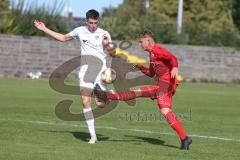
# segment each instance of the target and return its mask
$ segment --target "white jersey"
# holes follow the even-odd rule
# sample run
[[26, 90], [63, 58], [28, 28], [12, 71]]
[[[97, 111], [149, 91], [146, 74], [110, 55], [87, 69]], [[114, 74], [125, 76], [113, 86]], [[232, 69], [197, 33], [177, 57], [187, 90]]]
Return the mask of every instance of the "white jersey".
[[[98, 83], [103, 90], [106, 90], [106, 84], [103, 83], [101, 79], [101, 74], [107, 67], [107, 63], [106, 59], [107, 55], [104, 52], [103, 44], [102, 43], [104, 36], [107, 36], [110, 42], [111, 42], [111, 38], [109, 33], [108, 32], [104, 30], [99, 28], [93, 33], [88, 30], [87, 26], [82, 26], [77, 28], [76, 28], [68, 34], [72, 37], [77, 37], [80, 41], [81, 55], [81, 64], [79, 72], [80, 88], [88, 88], [93, 89], [96, 83]], [[97, 58], [95, 58], [91, 57], [93, 56]]]
[[81, 48], [81, 55], [90, 55], [95, 56], [101, 59], [102, 60], [104, 60], [107, 55], [104, 53], [102, 41], [103, 41], [103, 37], [104, 35], [108, 37], [108, 38], [111, 43], [111, 38], [109, 33], [106, 31], [100, 28], [96, 28], [98, 29], [93, 33], [88, 30], [87, 26], [83, 26], [76, 28], [67, 35], [70, 35], [72, 37], [76, 37], [80, 40]]

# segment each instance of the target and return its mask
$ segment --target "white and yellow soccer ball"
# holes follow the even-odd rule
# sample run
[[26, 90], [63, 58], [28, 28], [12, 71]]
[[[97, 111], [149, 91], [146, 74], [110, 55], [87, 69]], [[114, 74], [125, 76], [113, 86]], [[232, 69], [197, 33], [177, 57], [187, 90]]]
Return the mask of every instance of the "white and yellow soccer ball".
[[113, 83], [116, 79], [116, 72], [111, 68], [106, 68], [101, 74], [101, 78], [104, 83], [109, 84]]

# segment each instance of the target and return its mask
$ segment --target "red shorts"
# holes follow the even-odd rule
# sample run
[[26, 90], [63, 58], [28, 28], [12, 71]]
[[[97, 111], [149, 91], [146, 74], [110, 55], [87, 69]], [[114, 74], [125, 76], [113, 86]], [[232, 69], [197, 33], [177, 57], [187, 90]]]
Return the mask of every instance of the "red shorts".
[[161, 82], [161, 84], [159, 85], [152, 85], [140, 87], [141, 93], [142, 93], [142, 97], [148, 97], [152, 99], [157, 99], [158, 101], [158, 105], [160, 109], [165, 108], [172, 108], [172, 96], [175, 94], [177, 86], [178, 86], [177, 84], [173, 84], [168, 82]]

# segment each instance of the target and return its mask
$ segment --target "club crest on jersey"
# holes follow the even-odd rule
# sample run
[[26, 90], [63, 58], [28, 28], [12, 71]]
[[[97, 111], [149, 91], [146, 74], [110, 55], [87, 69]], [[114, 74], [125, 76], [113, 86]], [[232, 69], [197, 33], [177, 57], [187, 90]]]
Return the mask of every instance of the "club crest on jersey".
[[163, 97], [164, 95], [163, 91], [162, 93], [161, 91], [159, 94], [160, 97]]

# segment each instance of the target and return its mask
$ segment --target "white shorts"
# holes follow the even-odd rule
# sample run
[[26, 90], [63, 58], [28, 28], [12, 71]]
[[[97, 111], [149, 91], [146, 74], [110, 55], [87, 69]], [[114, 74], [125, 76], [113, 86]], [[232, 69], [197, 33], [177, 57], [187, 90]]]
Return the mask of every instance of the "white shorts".
[[90, 67], [89, 65], [85, 64], [83, 65], [81, 65], [80, 70], [78, 75], [79, 77], [79, 81], [80, 89], [86, 88], [89, 89], [93, 89], [97, 83], [98, 83], [102, 90], [106, 90], [106, 83], [104, 83], [101, 79], [101, 73], [107, 68], [106, 64], [104, 64], [101, 66]]

